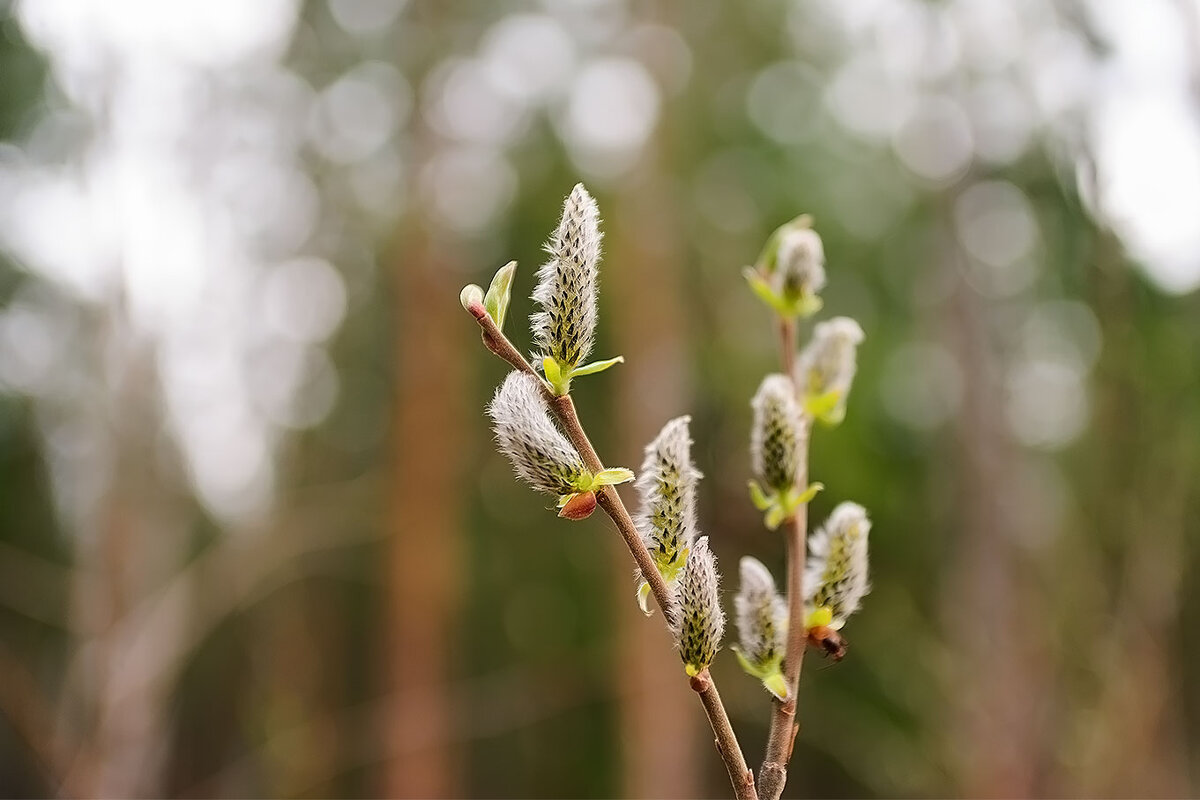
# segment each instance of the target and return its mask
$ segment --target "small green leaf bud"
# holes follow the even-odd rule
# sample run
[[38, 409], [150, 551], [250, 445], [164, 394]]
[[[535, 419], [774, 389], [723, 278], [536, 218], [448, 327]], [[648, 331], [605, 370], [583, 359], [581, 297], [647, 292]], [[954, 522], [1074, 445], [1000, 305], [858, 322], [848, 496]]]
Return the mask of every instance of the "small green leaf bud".
[[502, 330], [511, 296], [511, 288], [517, 264], [515, 261], [511, 261], [496, 272], [483, 301], [486, 309], [498, 328]]

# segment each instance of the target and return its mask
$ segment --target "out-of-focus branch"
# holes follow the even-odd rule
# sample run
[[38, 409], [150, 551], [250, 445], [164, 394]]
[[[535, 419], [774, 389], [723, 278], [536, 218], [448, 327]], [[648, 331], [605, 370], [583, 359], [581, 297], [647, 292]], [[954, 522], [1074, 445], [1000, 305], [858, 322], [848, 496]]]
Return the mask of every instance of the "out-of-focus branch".
[[[473, 302], [466, 307], [483, 330], [483, 341], [489, 350], [518, 370], [538, 377], [552, 413], [584, 461], [586, 467], [594, 473], [600, 472], [604, 466], [582, 426], [570, 395], [555, 396], [535, 370], [503, 334], [487, 312], [482, 303]], [[707, 713], [738, 800], [757, 800], [753, 775], [749, 769], [711, 677], [705, 672], [698, 686], [694, 679], [692, 687], [700, 697]], [[664, 615], [673, 614], [670, 591], [654, 563], [616, 489], [612, 486], [604, 486], [597, 494], [597, 503], [614, 522]]]
[[[56, 786], [70, 776], [69, 763], [55, 740], [51, 710], [34, 678], [24, 666], [5, 649], [0, 648], [0, 711], [36, 758], [50, 784]], [[87, 793], [78, 781], [70, 780], [59, 787], [67, 796], [81, 796]]]

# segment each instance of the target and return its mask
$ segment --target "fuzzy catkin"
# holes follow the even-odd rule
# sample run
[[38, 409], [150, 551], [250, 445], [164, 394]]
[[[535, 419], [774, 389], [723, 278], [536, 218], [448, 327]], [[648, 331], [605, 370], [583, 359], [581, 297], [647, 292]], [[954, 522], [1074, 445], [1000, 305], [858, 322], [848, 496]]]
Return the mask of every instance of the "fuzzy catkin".
[[871, 525], [864, 508], [856, 503], [843, 502], [835, 508], [822, 527], [812, 534], [808, 543], [809, 554], [804, 581], [806, 601], [810, 611], [826, 607], [832, 614], [831, 629], [840, 629], [850, 615], [859, 608], [863, 596], [869, 592], [868, 537]]
[[531, 316], [535, 346], [542, 357], [551, 356], [563, 366], [574, 367], [584, 361], [591, 352], [597, 320], [597, 290], [601, 235], [597, 205], [582, 184], [577, 184], [566, 200], [560, 224], [545, 247], [551, 258], [537, 271], [538, 283], [531, 298], [543, 308]]
[[646, 546], [664, 577], [673, 578], [686, 557], [686, 551], [696, 536], [696, 486], [702, 475], [693, 465], [690, 454], [689, 416], [681, 416], [666, 423], [654, 440], [647, 445], [641, 471], [635, 485], [642, 500], [642, 509], [636, 520], [636, 525]]
[[857, 369], [856, 358], [857, 347], [864, 339], [863, 329], [856, 321], [848, 317], [837, 317], [815, 325], [812, 339], [796, 359], [797, 384], [808, 396], [820, 396], [836, 391], [841, 395], [840, 405], [844, 406], [845, 398], [848, 394]]
[[715, 558], [708, 546], [708, 537], [700, 537], [693, 543], [683, 572], [680, 578], [677, 593], [678, 608], [674, 628], [674, 635], [687, 673], [694, 676], [708, 667], [719, 649], [724, 631], [724, 615], [719, 602], [719, 582]]
[[772, 576], [765, 566], [754, 557], [744, 556], [739, 563], [740, 586], [734, 602], [741, 655], [752, 665], [761, 669], [781, 661], [785, 653], [788, 618], [786, 602], [778, 593]]
[[786, 375], [772, 373], [763, 380], [752, 401], [753, 419], [751, 438], [751, 457], [753, 470], [757, 478], [766, 486], [777, 491], [786, 491], [795, 485], [800, 469], [800, 450], [805, 432], [800, 408], [796, 400], [793, 383]]
[[775, 289], [786, 296], [815, 295], [825, 286], [826, 280], [823, 245], [819, 235], [810, 228], [797, 228], [787, 232], [781, 239], [776, 253], [774, 279]]
[[488, 407], [488, 412], [493, 420], [496, 437], [500, 450], [511, 462], [517, 475], [539, 491], [557, 495], [571, 494], [590, 475], [578, 453], [551, 420], [538, 378], [526, 373], [513, 371], [504, 380]]

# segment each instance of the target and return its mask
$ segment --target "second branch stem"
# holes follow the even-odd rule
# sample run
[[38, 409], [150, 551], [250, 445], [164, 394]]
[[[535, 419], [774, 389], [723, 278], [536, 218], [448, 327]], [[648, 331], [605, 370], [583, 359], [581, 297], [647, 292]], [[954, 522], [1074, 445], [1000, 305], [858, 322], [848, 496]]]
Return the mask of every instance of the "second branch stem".
[[[788, 767], [799, 726], [797, 722], [798, 688], [807, 641], [807, 632], [805, 626], [804, 580], [807, 540], [807, 503], [800, 505], [786, 527], [787, 537], [787, 595], [789, 620], [784, 672], [788, 690], [788, 700], [774, 701], [765, 756], [759, 775], [758, 789], [762, 800], [778, 800], [787, 781]], [[795, 382], [795, 322], [786, 318], [780, 322], [781, 358], [785, 374]], [[797, 487], [804, 489], [808, 484], [808, 441], [810, 430], [807, 418], [800, 445]]]

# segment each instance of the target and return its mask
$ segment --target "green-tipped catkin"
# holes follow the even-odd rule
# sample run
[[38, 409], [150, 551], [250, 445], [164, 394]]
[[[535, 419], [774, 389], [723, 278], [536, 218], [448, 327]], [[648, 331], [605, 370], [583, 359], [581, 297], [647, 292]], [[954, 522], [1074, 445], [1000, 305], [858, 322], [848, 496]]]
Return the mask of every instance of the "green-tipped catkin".
[[696, 486], [702, 475], [692, 464], [690, 452], [689, 416], [681, 416], [666, 423], [654, 440], [646, 448], [642, 468], [635, 485], [642, 499], [642, 509], [636, 521], [637, 527], [661, 574], [670, 583], [675, 580], [687, 557], [687, 552], [696, 534]]
[[739, 567], [740, 581], [739, 591], [734, 599], [737, 626], [739, 634], [739, 653], [749, 665], [762, 672], [777, 669], [785, 654], [788, 617], [786, 602], [777, 592], [774, 580], [765, 566], [753, 557], [746, 556], [741, 559]]
[[868, 557], [868, 536], [871, 524], [863, 507], [851, 502], [843, 502], [835, 508], [823, 526], [810, 536], [808, 544], [809, 553], [804, 582], [807, 607], [810, 614], [826, 608], [833, 619], [827, 626], [838, 631], [850, 615], [859, 608], [862, 597], [869, 592]]
[[493, 420], [499, 449], [511, 462], [518, 476], [540, 491], [557, 495], [567, 495], [591, 484], [591, 476], [577, 452], [550, 419], [547, 405], [543, 397], [539, 380], [530, 374], [513, 371], [506, 378], [497, 391], [487, 411]]
[[794, 386], [787, 376], [773, 373], [764, 379], [753, 399], [753, 422], [751, 436], [751, 450], [752, 468], [758, 480], [768, 489], [783, 492], [794, 487], [800, 468], [800, 450], [805, 432], [800, 408], [796, 400]]
[[821, 238], [813, 229], [805, 227], [796, 227], [786, 232], [779, 241], [772, 278], [773, 289], [786, 298], [815, 295], [825, 286], [824, 253]]
[[546, 246], [551, 258], [538, 270], [538, 282], [532, 297], [543, 309], [531, 316], [535, 346], [540, 350], [540, 357], [551, 356], [563, 367], [570, 368], [583, 362], [592, 350], [597, 319], [597, 284], [601, 237], [597, 205], [582, 184], [577, 184], [565, 202], [561, 223]]
[[844, 417], [846, 400], [856, 371], [856, 348], [864, 339], [863, 330], [856, 321], [848, 317], [838, 317], [816, 324], [812, 339], [796, 359], [797, 385], [801, 388], [806, 404], [816, 415], [830, 422], [838, 422]]
[[724, 629], [724, 615], [719, 604], [718, 579], [715, 558], [709, 549], [707, 537], [700, 537], [693, 543], [677, 588], [677, 610], [674, 633], [686, 673], [694, 677], [709, 666], [720, 647]]

